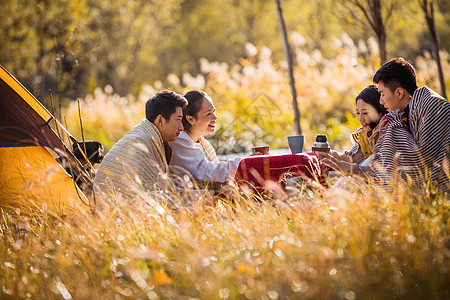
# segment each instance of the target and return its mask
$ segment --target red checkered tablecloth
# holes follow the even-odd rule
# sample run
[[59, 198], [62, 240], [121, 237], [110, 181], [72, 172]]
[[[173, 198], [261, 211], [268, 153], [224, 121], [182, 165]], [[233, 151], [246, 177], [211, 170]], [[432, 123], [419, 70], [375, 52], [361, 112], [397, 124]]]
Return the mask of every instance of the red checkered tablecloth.
[[247, 157], [242, 159], [239, 165], [234, 179], [240, 184], [247, 184], [258, 189], [263, 186], [265, 181], [282, 182], [283, 179], [300, 176], [306, 179], [307, 178], [314, 180], [322, 181], [322, 176], [320, 162], [317, 155], [313, 153], [300, 153], [296, 154], [270, 155], [264, 155]]

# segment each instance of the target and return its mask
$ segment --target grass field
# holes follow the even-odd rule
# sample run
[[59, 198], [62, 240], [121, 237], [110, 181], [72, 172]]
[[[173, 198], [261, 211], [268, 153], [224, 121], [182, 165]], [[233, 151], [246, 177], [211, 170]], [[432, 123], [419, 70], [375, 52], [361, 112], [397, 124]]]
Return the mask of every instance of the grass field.
[[387, 193], [355, 179], [349, 189], [336, 191], [317, 187], [313, 190], [292, 189], [264, 199], [240, 193], [237, 189], [231, 189], [226, 198], [198, 194], [168, 195], [175, 203], [169, 207], [151, 195], [138, 197], [132, 202], [120, 202], [94, 214], [66, 216], [62, 217], [37, 211], [30, 214], [17, 210], [1, 211], [0, 299], [313, 299], [448, 299], [450, 295], [450, 247], [448, 218], [450, 201], [447, 194], [416, 193], [402, 186], [392, 193]]
[[[1, 209], [0, 280], [0, 299], [383, 299], [450, 299], [450, 252], [449, 195], [430, 191], [417, 192], [406, 186], [397, 186], [390, 193], [355, 179], [348, 188], [339, 190], [317, 187], [310, 190], [296, 188], [263, 197], [246, 194], [233, 186], [223, 198], [195, 192], [162, 196], [143, 194], [132, 201], [120, 201], [94, 213], [61, 216], [50, 211], [44, 206], [27, 210]], [[234, 66], [216, 62], [201, 61], [202, 74], [197, 75], [169, 76], [167, 86], [160, 82], [144, 86], [139, 96], [120, 96], [115, 94], [111, 86], [100, 88], [80, 101], [81, 112], [86, 139], [100, 140], [107, 150], [144, 117], [144, 102], [158, 90], [169, 88], [181, 93], [194, 88], [203, 89], [212, 96], [218, 115], [218, 132], [211, 141], [220, 155], [248, 151], [252, 145], [270, 144], [271, 149], [287, 148], [286, 136], [294, 134], [290, 92], [285, 70], [272, 61], [270, 49], [262, 47], [256, 56], [243, 59]], [[323, 59], [320, 52], [308, 53], [299, 46], [293, 49], [299, 63], [295, 71], [305, 148], [309, 150], [316, 134], [326, 132], [334, 149], [341, 150], [349, 146], [349, 134], [360, 125], [354, 115], [354, 98], [360, 90], [372, 83], [373, 72], [378, 68], [377, 55], [369, 51], [364, 59], [358, 55], [358, 47], [346, 39], [341, 41], [344, 46], [337, 59]], [[436, 89], [436, 73], [433, 61], [427, 56], [416, 59], [420, 85], [426, 84]], [[67, 108], [61, 121], [75, 137], [81, 140], [78, 103], [73, 101]], [[443, 62], [446, 78], [450, 78], [448, 54]]]

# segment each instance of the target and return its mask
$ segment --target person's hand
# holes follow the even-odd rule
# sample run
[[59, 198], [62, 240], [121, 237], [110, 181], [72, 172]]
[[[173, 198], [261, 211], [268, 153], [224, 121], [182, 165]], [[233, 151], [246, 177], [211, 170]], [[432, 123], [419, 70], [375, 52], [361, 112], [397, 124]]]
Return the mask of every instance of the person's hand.
[[325, 152], [317, 152], [318, 155], [323, 166], [327, 167], [324, 169], [325, 171], [330, 169], [335, 170], [339, 170], [339, 167], [340, 161], [330, 154]]
[[347, 156], [345, 153], [339, 152], [335, 150], [330, 150], [329, 154], [335, 158], [335, 159], [343, 161], [348, 161]]
[[357, 164], [353, 164], [348, 162], [336, 159], [335, 157], [330, 154], [326, 153], [318, 153], [321, 157], [321, 161], [323, 165], [333, 170], [338, 171], [345, 174], [354, 174], [355, 172], [355, 167], [357, 170]]

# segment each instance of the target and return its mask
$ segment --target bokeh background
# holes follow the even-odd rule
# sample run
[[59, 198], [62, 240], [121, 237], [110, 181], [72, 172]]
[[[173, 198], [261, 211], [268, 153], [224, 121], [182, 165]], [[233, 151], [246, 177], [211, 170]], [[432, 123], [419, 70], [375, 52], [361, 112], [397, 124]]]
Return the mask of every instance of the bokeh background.
[[[22, 207], [0, 208], [0, 299], [265, 299], [450, 299], [450, 203], [448, 194], [434, 189], [425, 181], [418, 192], [406, 184], [399, 184], [386, 191], [357, 178], [348, 180], [348, 189], [330, 189], [317, 185], [289, 187], [283, 192], [270, 183], [275, 192], [258, 196], [231, 183], [224, 197], [189, 189], [179, 193], [143, 193], [133, 199], [111, 198], [111, 205], [92, 213], [72, 212], [64, 216], [47, 205], [48, 194], [43, 191], [26, 200]], [[100, 140], [108, 149], [144, 117], [144, 102], [161, 89], [171, 89], [181, 93], [193, 88], [205, 90], [212, 96], [219, 116], [217, 133], [208, 137], [220, 154], [245, 152], [253, 145], [269, 144], [272, 149], [287, 147], [286, 136], [294, 134], [294, 116], [285, 57], [274, 0], [28, 0], [0, 0], [0, 63], [31, 91], [69, 130], [77, 139], [81, 140], [80, 114], [86, 139]], [[326, 133], [335, 149], [349, 148], [349, 134], [360, 125], [354, 115], [355, 97], [361, 89], [372, 83], [372, 76], [382, 62], [380, 53], [386, 51], [386, 59], [402, 55], [416, 66], [420, 86], [424, 84], [441, 93], [433, 44], [420, 4], [431, 0], [282, 0], [283, 11], [294, 60], [294, 74], [306, 150], [310, 148], [316, 133]], [[435, 23], [446, 87], [450, 85], [450, 2], [433, 0]], [[386, 41], [384, 49], [369, 22], [373, 16], [368, 4], [379, 3]], [[44, 178], [36, 178], [36, 188], [45, 187], [52, 173]], [[364, 16], [358, 4], [369, 14]]]
[[[81, 139], [78, 105], [79, 100], [85, 138], [99, 140], [109, 148], [144, 117], [144, 102], [157, 91], [168, 88], [182, 94], [190, 89], [203, 89], [212, 96], [219, 116], [217, 133], [209, 137], [219, 154], [246, 152], [252, 145], [269, 144], [272, 149], [287, 147], [286, 136], [295, 134], [293, 113], [287, 69], [274, 1], [270, 0], [156, 0], [152, 1], [136, 0], [85, 0], [31, 1], [3, 0], [0, 12], [0, 63], [11, 73], [63, 122], [77, 139]], [[294, 62], [294, 73], [306, 150], [310, 148], [316, 134], [326, 133], [334, 149], [350, 147], [348, 135], [360, 125], [354, 115], [354, 99], [360, 90], [372, 83], [372, 75], [382, 63], [381, 52], [386, 51], [386, 59], [403, 56], [413, 63], [418, 73], [419, 86], [425, 84], [442, 94], [432, 40], [421, 3], [430, 1], [283, 0], [282, 6]], [[441, 62], [446, 86], [450, 85], [449, 49], [450, 45], [450, 0], [433, 1], [435, 26], [439, 43]], [[380, 42], [370, 24], [372, 11], [368, 3], [379, 2], [385, 34], [385, 46], [381, 47]], [[358, 2], [367, 11], [367, 15], [357, 6]]]

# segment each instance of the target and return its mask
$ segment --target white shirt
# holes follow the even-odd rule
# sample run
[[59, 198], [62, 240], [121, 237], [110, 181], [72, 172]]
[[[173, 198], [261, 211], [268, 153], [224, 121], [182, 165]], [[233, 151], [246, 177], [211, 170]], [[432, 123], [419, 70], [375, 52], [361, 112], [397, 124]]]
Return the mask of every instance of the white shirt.
[[197, 143], [192, 140], [186, 132], [182, 131], [176, 140], [169, 143], [172, 150], [172, 155], [169, 167], [173, 173], [181, 176], [189, 174], [196, 180], [201, 181], [225, 182], [229, 174], [234, 175], [240, 162], [241, 158], [237, 157], [231, 160], [219, 162], [212, 162], [208, 160], [200, 143]]

